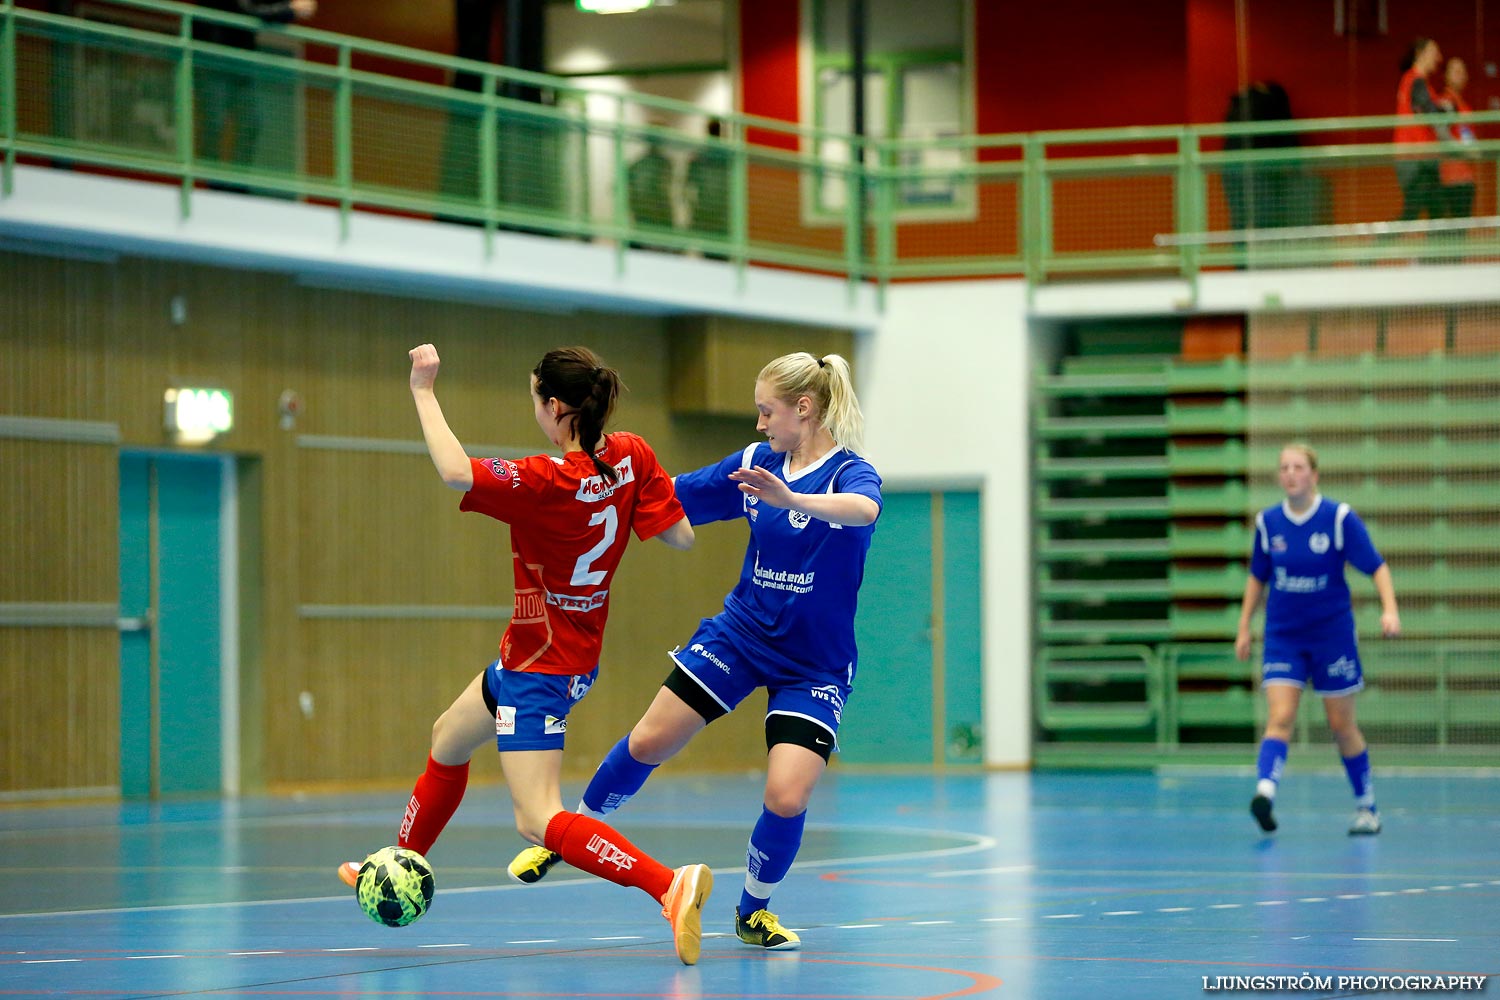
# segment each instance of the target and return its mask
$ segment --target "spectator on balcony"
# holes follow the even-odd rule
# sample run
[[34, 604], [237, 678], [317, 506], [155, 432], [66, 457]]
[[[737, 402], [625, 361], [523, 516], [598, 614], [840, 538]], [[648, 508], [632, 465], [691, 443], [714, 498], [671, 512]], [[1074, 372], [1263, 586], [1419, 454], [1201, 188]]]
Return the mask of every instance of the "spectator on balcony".
[[[1438, 154], [1436, 148], [1424, 151], [1397, 154], [1396, 170], [1403, 197], [1401, 221], [1416, 220], [1424, 211], [1430, 219], [1438, 219], [1447, 215], [1440, 182]], [[1398, 84], [1396, 114], [1400, 116], [1439, 114], [1444, 110], [1436, 101], [1427, 80], [1443, 61], [1438, 44], [1433, 39], [1418, 37], [1413, 43], [1401, 63], [1403, 73]], [[1437, 147], [1439, 140], [1436, 130], [1431, 125], [1410, 123], [1396, 126], [1393, 138], [1396, 144]]]
[[[1472, 126], [1466, 123], [1458, 123], [1450, 129], [1451, 138], [1459, 143], [1461, 151], [1458, 155], [1444, 158], [1438, 166], [1447, 217], [1466, 218], [1472, 215], [1477, 175], [1473, 145], [1476, 139]], [[1440, 107], [1457, 114], [1467, 114], [1473, 110], [1462, 94], [1469, 76], [1463, 59], [1452, 57], [1447, 61], [1444, 77], [1444, 89], [1437, 101]]]
[[[1310, 223], [1310, 219], [1298, 217], [1292, 210], [1292, 190], [1298, 171], [1296, 166], [1285, 163], [1232, 164], [1223, 171], [1222, 178], [1232, 230], [1269, 228]], [[1273, 81], [1258, 81], [1232, 95], [1225, 117], [1227, 123], [1253, 123], [1293, 119], [1290, 100], [1283, 86]], [[1295, 147], [1298, 143], [1297, 133], [1264, 133], [1246, 134], [1238, 132], [1225, 136], [1224, 147], [1226, 152]]]
[[[246, 167], [254, 161], [262, 123], [257, 92], [263, 81], [247, 65], [216, 58], [194, 63], [194, 97], [201, 114], [196, 155], [212, 166]], [[284, 23], [309, 20], [317, 13], [317, 0], [199, 0], [198, 6], [215, 11], [253, 16], [267, 22]], [[191, 30], [196, 41], [252, 51], [257, 48], [256, 31], [195, 18]], [[245, 188], [219, 185], [227, 189], [241, 190]]]
[[1322, 704], [1357, 803], [1349, 835], [1380, 833], [1366, 741], [1355, 719], [1355, 696], [1364, 686], [1349, 588], [1345, 580], [1345, 563], [1371, 576], [1381, 602], [1380, 630], [1385, 637], [1400, 635], [1401, 625], [1390, 569], [1375, 548], [1361, 519], [1347, 504], [1326, 499], [1319, 494], [1317, 454], [1306, 444], [1292, 443], [1280, 451], [1278, 477], [1286, 499], [1256, 514], [1250, 562], [1235, 645], [1237, 659], [1248, 660], [1252, 645], [1251, 621], [1263, 595], [1267, 593], [1261, 686], [1267, 702], [1267, 720], [1257, 759], [1258, 784], [1249, 809], [1264, 832], [1275, 832], [1274, 803], [1302, 693], [1310, 681]]
[[[684, 184], [684, 197], [689, 210], [689, 228], [696, 235], [718, 241], [726, 240], [729, 234], [728, 208], [730, 159], [728, 151], [721, 146], [722, 123], [717, 119], [711, 119], [707, 127], [708, 141], [688, 163]], [[709, 249], [704, 251], [705, 258], [726, 259], [723, 252]]]
[[[671, 194], [673, 175], [673, 165], [663, 151], [659, 140], [650, 138], [646, 152], [629, 166], [627, 181], [628, 204], [635, 227], [641, 231], [669, 232], [674, 226], [674, 215]], [[633, 240], [630, 246], [641, 247], [649, 244]]]

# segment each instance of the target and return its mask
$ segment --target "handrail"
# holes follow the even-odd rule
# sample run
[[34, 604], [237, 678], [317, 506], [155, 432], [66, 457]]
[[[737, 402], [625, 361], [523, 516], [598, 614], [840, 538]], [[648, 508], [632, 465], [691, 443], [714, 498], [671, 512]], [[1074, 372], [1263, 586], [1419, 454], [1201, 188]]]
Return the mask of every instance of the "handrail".
[[1153, 239], [1156, 246], [1192, 246], [1215, 243], [1261, 242], [1334, 238], [1344, 236], [1380, 235], [1405, 233], [1416, 234], [1500, 228], [1500, 215], [1457, 219], [1397, 221], [1318, 226], [1284, 227], [1272, 229], [1250, 229], [1158, 234]]
[[[601, 91], [557, 77], [294, 25], [275, 30], [303, 47], [307, 56], [241, 49], [193, 39], [196, 22], [263, 30], [260, 20], [169, 0], [111, 0], [111, 7], [176, 19], [175, 31], [135, 27], [34, 10], [0, 0], [0, 198], [13, 194], [16, 163], [35, 156], [153, 174], [182, 185], [181, 214], [188, 216], [198, 184], [218, 184], [335, 201], [348, 232], [348, 212], [367, 206], [469, 221], [484, 226], [486, 255], [500, 226], [619, 242], [619, 268], [627, 267], [626, 244], [719, 255], [739, 269], [757, 262], [843, 274], [852, 282], [1011, 274], [1037, 284], [1064, 274], [1167, 272], [1195, 281], [1204, 267], [1331, 263], [1388, 258], [1500, 257], [1500, 233], [1490, 232], [1485, 210], [1463, 225], [1394, 223], [1400, 205], [1362, 192], [1395, 186], [1366, 184], [1338, 199], [1339, 217], [1325, 217], [1332, 200], [1304, 187], [1360, 183], [1361, 171], [1390, 171], [1408, 157], [1465, 157], [1480, 174], [1484, 210], [1500, 170], [1500, 139], [1411, 145], [1360, 140], [1402, 124], [1429, 124], [1445, 136], [1454, 125], [1500, 126], [1500, 112], [1147, 126], [878, 141], [744, 113], [712, 114], [726, 124], [723, 139], [714, 140], [662, 124], [661, 117], [701, 120], [705, 109], [677, 100]], [[65, 130], [50, 121], [49, 96], [17, 78], [23, 48], [33, 75], [63, 43], [97, 59], [123, 49], [150, 55], [148, 63], [171, 69], [168, 145]], [[307, 88], [286, 113], [300, 116], [315, 97], [333, 113], [302, 125], [296, 141], [317, 153], [319, 167], [241, 162], [198, 147], [199, 86], [237, 76]], [[680, 159], [703, 151], [724, 158], [726, 218], [723, 230], [651, 229], [632, 220], [627, 192], [634, 151], [658, 141]], [[375, 71], [360, 63], [365, 56], [478, 79], [478, 91]], [[390, 142], [381, 129], [389, 119], [445, 136], [442, 156]], [[1339, 141], [1268, 148], [1220, 149], [1222, 139], [1322, 135]], [[1471, 230], [1466, 241], [1359, 243], [1368, 237], [1461, 228]], [[473, 162], [449, 189], [450, 139], [469, 149]], [[557, 189], [550, 201], [524, 194], [528, 169]], [[555, 105], [523, 100], [506, 92], [513, 85], [540, 89], [559, 98]], [[1287, 243], [1295, 235], [1302, 245], [1249, 252], [1247, 243]], [[856, 191], [868, 191], [870, 212], [857, 213]], [[840, 160], [826, 159], [825, 148], [844, 151]]]

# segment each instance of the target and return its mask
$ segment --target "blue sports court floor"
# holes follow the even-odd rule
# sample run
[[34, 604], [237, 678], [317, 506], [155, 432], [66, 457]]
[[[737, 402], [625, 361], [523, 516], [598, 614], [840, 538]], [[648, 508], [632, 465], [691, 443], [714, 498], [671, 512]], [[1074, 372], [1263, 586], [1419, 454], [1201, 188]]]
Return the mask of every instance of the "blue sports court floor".
[[536, 887], [513, 886], [500, 870], [518, 847], [504, 787], [476, 787], [431, 856], [440, 887], [431, 912], [407, 929], [387, 929], [369, 921], [333, 874], [335, 863], [392, 841], [405, 795], [308, 797], [162, 805], [9, 807], [0, 810], [0, 997], [549, 998], [788, 998], [814, 1000], [976, 997], [1075, 1000], [1209, 996], [1221, 985], [1268, 986], [1264, 977], [1300, 977], [1302, 990], [1244, 989], [1241, 993], [1315, 997], [1404, 995], [1426, 976], [1500, 976], [1500, 782], [1490, 775], [1377, 776], [1386, 831], [1377, 838], [1348, 838], [1349, 795], [1341, 774], [1291, 773], [1279, 798], [1280, 833], [1263, 839], [1246, 810], [1253, 781], [1245, 774], [866, 775], [833, 771], [817, 794], [802, 856], [772, 906], [803, 937], [802, 952], [766, 954], [743, 945], [731, 933], [749, 824], [759, 809], [759, 776], [689, 779], [661, 775], [617, 818], [619, 827], [669, 864], [706, 861], [716, 872], [701, 962], [686, 969], [674, 957], [666, 923], [645, 896], [560, 867]]

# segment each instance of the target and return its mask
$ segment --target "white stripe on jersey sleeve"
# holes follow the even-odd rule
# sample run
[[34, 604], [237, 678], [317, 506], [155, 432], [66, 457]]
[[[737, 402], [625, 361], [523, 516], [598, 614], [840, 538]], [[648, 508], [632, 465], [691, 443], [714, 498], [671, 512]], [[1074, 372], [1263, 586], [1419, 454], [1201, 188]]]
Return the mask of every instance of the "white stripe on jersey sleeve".
[[1337, 508], [1335, 518], [1334, 547], [1336, 551], [1342, 551], [1344, 547], [1343, 524], [1345, 519], [1351, 511], [1350, 505], [1346, 502], [1340, 502]]

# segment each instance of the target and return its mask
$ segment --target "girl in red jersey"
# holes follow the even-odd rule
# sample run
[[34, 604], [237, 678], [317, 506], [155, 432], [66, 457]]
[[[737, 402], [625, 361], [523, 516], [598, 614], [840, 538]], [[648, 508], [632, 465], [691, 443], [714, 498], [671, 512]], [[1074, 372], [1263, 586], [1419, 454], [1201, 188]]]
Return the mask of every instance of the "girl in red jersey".
[[[681, 962], [695, 965], [700, 949], [702, 907], [712, 887], [712, 873], [701, 863], [670, 870], [597, 818], [563, 810], [560, 777], [567, 715], [596, 680], [611, 579], [633, 530], [639, 539], [658, 537], [673, 548], [688, 549], [694, 533], [649, 444], [627, 432], [603, 433], [621, 387], [619, 376], [584, 347], [550, 350], [530, 374], [530, 388], [537, 424], [564, 456], [539, 455], [517, 460], [470, 458], [447, 424], [433, 389], [441, 361], [433, 344], [412, 349], [410, 386], [430, 455], [445, 485], [465, 492], [459, 509], [479, 512], [510, 524], [516, 603], [496, 661], [479, 674], [436, 721], [427, 768], [417, 782], [400, 826], [397, 845], [426, 855], [463, 798], [471, 755], [494, 735], [520, 835], [559, 854], [572, 865], [616, 883], [642, 889], [663, 905]], [[338, 874], [350, 886], [357, 884], [360, 863], [344, 862]]]

